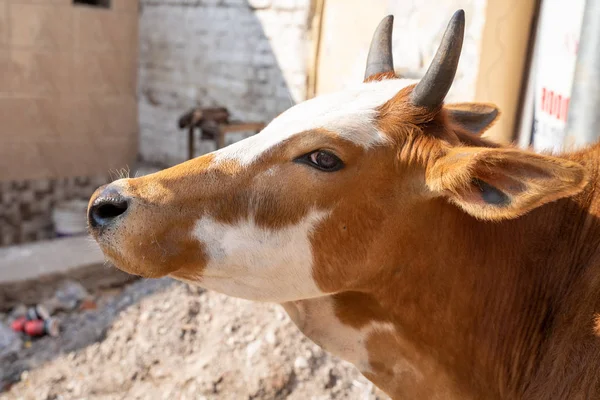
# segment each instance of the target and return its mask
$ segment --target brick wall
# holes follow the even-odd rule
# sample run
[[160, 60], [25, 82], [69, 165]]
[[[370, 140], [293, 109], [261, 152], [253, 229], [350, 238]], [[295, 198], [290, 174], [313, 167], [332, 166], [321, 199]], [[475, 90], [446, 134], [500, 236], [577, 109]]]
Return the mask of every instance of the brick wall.
[[[307, 24], [310, 0], [141, 0], [140, 24], [139, 116], [140, 126], [140, 153], [143, 160], [169, 165], [183, 161], [186, 156], [186, 132], [177, 130], [176, 123], [179, 114], [194, 106], [225, 106], [231, 111], [233, 118], [248, 121], [268, 121], [293, 104], [306, 98], [306, 64], [308, 55]], [[199, 154], [212, 150], [210, 143], [203, 143], [197, 146]]]
[[[310, 0], [141, 0], [139, 92], [140, 152], [142, 160], [169, 165], [184, 161], [187, 154], [187, 133], [176, 128], [178, 115], [195, 106], [226, 106], [236, 119], [267, 121], [306, 97], [307, 65], [311, 46], [309, 34]], [[394, 50], [398, 69], [418, 77], [424, 73], [436, 50], [449, 18], [457, 8], [466, 8], [468, 24], [462, 58], [455, 84], [449, 97], [450, 101], [467, 101], [473, 98], [477, 74], [486, 0], [378, 0], [374, 2], [331, 0], [325, 3], [327, 12], [320, 57], [330, 70], [326, 73], [320, 68], [318, 93], [329, 92], [320, 88], [325, 83], [337, 90], [362, 78], [364, 63], [373, 27], [361, 17], [374, 6], [377, 20], [387, 12], [396, 15]], [[201, 143], [196, 146], [197, 155], [214, 150], [212, 143]], [[360, 37], [359, 41], [344, 42], [344, 37]]]
[[109, 181], [108, 177], [99, 176], [95, 177], [80, 177], [53, 179], [46, 179], [6, 182], [0, 182], [0, 246], [4, 246], [24, 243], [51, 238], [55, 237], [52, 221], [52, 210], [55, 204], [61, 201], [75, 199], [87, 200], [96, 188]]
[[137, 151], [137, 113], [136, 88], [138, 33], [138, 0], [110, 0], [110, 8], [98, 8], [76, 3], [72, 0], [0, 0], [0, 247], [55, 237], [51, 216], [54, 205], [62, 200], [78, 199], [87, 200], [96, 188], [107, 181], [107, 177], [99, 176], [134, 162]]

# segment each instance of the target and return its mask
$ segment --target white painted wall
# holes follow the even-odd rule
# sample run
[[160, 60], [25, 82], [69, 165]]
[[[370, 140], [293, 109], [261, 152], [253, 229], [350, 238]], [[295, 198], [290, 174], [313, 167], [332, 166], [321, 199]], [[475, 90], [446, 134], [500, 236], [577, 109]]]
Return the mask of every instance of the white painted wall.
[[[236, 119], [268, 121], [295, 103], [306, 98], [307, 64], [310, 55], [309, 28], [310, 0], [142, 0], [140, 19], [139, 113], [140, 127], [140, 150], [143, 160], [170, 165], [183, 161], [187, 153], [187, 132], [177, 130], [176, 122], [179, 115], [191, 107], [219, 105], [227, 107]], [[326, 0], [318, 74], [317, 93], [330, 92], [362, 80], [368, 47], [374, 28], [384, 15], [395, 14], [394, 53], [397, 69], [413, 75], [422, 75], [434, 54], [450, 16], [457, 8], [464, 8], [467, 16], [467, 32], [456, 80], [450, 94], [449, 100], [467, 101], [473, 98], [479, 62], [479, 50], [485, 16], [486, 0]], [[198, 150], [199, 154], [213, 149], [206, 142]]]

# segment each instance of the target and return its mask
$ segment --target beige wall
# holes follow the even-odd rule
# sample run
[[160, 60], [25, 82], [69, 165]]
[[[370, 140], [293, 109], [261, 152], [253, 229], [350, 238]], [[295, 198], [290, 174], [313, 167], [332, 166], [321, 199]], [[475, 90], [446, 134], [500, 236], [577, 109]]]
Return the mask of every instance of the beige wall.
[[456, 10], [462, 8], [466, 13], [466, 30], [461, 59], [455, 80], [448, 97], [447, 101], [468, 101], [473, 100], [475, 93], [483, 29], [485, 22], [487, 0], [370, 0], [325, 0], [321, 28], [321, 39], [316, 70], [316, 93], [320, 94], [335, 91], [362, 81], [369, 45], [374, 29], [384, 16], [390, 14], [394, 15], [393, 48], [394, 61], [397, 72], [407, 77], [418, 78], [422, 76], [428, 67], [433, 57], [450, 18]]
[[374, 0], [367, 2], [360, 0], [325, 0], [321, 22], [320, 42], [315, 71], [315, 94], [328, 93], [362, 81], [371, 36], [379, 21], [387, 14], [394, 14], [393, 51], [396, 71], [408, 77], [419, 78], [425, 72], [436, 50], [449, 18], [456, 9], [463, 8], [466, 13], [466, 26], [465, 39], [456, 78], [446, 100], [450, 102], [471, 101], [493, 102], [501, 108], [502, 115], [498, 123], [485, 135], [505, 143], [514, 140], [515, 122], [519, 115], [519, 100], [529, 38], [536, 0], [509, 1], [498, 0]]
[[105, 173], [110, 169], [120, 168], [134, 161], [137, 150], [137, 118], [136, 89], [138, 34], [138, 11], [137, 0], [112, 0], [110, 10], [74, 4], [72, 0], [0, 0], [0, 181], [55, 177], [80, 176]]
[[505, 0], [488, 0], [485, 29], [483, 33], [481, 54], [475, 99], [476, 101], [491, 102], [496, 104], [502, 112], [501, 118], [485, 135], [499, 142], [508, 143], [515, 140], [516, 130], [516, 120], [519, 116], [519, 100], [522, 88], [524, 69], [526, 64], [527, 52], [534, 14], [536, 10], [536, 0], [523, 0], [516, 2], [509, 2]]

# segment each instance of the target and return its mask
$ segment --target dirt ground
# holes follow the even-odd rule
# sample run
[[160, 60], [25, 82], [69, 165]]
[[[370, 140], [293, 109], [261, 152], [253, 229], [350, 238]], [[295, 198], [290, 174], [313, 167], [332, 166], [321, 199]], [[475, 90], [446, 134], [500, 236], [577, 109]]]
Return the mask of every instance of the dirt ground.
[[195, 288], [169, 279], [127, 281], [124, 287], [91, 291], [99, 308], [59, 314], [62, 332], [58, 338], [45, 337], [25, 344], [22, 350], [0, 363], [0, 383], [4, 382], [4, 392], [0, 394], [0, 399], [218, 399], [388, 399], [350, 365], [327, 354], [301, 334], [278, 305], [254, 303]]

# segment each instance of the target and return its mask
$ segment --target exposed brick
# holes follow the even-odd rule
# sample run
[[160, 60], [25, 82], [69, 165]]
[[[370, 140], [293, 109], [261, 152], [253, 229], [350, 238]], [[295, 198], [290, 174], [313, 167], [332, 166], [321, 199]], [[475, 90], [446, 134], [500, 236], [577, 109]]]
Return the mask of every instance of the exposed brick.
[[[139, 100], [140, 150], [142, 159], [169, 165], [184, 161], [187, 155], [186, 133], [177, 129], [176, 122], [179, 115], [194, 106], [226, 106], [235, 119], [268, 121], [292, 105], [305, 99], [308, 55], [310, 50], [308, 29], [311, 0], [142, 0], [143, 11], [140, 18]], [[424, 73], [436, 50], [448, 19], [455, 9], [464, 8], [467, 14], [468, 24], [460, 66], [447, 101], [464, 101], [473, 98], [477, 70], [482, 26], [484, 21], [486, 0], [388, 0], [387, 11], [396, 16], [393, 43], [397, 68], [417, 76]], [[363, 59], [357, 56], [357, 77], [361, 76]], [[211, 150], [210, 146], [198, 145], [198, 153]]]
[[247, 0], [222, 0], [222, 4], [225, 6], [248, 7], [248, 3]]
[[69, 199], [77, 198], [87, 200], [97, 187], [108, 182], [108, 178], [100, 175], [95, 177], [79, 177], [48, 180], [20, 181], [0, 184], [1, 193], [0, 204], [0, 246], [6, 246], [26, 242], [51, 238], [54, 236], [51, 217], [53, 206], [58, 202]]
[[[302, 0], [283, 1], [279, 0], [160, 1], [142, 0], [143, 11], [140, 18], [139, 103], [140, 138], [140, 153], [143, 160], [169, 165], [184, 161], [187, 155], [187, 133], [177, 129], [176, 122], [179, 115], [194, 106], [226, 106], [234, 119], [257, 120], [267, 122], [290, 106], [292, 98], [299, 102], [305, 98], [305, 79], [293, 78], [298, 75], [306, 77], [306, 24], [310, 2]], [[214, 150], [209, 141], [197, 145], [199, 154]]]
[[270, 7], [272, 2], [271, 0], [248, 0], [248, 3], [251, 8], [256, 9], [266, 9]]

